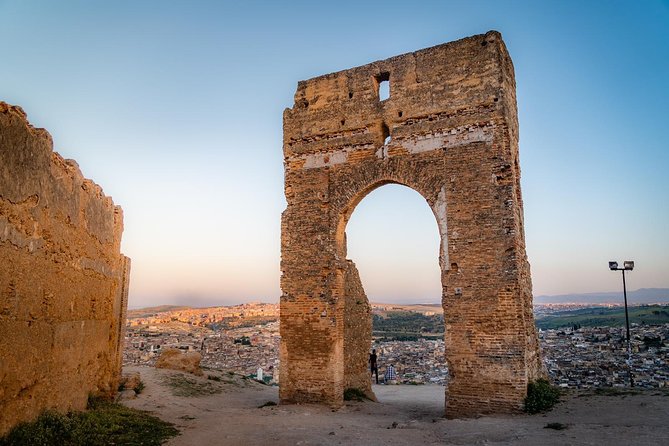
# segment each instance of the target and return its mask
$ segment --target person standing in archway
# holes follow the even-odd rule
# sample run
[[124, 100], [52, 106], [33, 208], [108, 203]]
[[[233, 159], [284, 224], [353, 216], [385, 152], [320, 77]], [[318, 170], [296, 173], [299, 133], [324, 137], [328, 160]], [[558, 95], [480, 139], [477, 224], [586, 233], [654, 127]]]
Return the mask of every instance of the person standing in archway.
[[375, 376], [376, 380], [376, 384], [379, 384], [378, 373], [377, 356], [376, 351], [374, 348], [369, 356], [369, 361], [371, 373], [372, 376], [376, 375]]

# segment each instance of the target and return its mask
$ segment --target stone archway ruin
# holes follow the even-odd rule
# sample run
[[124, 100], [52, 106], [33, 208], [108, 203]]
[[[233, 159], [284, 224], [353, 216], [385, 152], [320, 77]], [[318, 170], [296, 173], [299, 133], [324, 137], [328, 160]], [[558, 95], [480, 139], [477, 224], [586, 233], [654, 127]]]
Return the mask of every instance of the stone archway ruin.
[[[520, 410], [528, 382], [539, 377], [541, 366], [532, 312], [531, 278], [526, 257], [518, 153], [518, 128], [513, 65], [499, 33], [491, 32], [300, 82], [296, 91], [294, 108], [284, 111], [285, 193], [288, 205], [282, 217], [281, 377], [280, 398], [282, 402], [318, 402], [341, 406], [345, 387], [371, 391], [366, 369], [366, 355], [371, 335], [369, 308], [354, 264], [346, 259], [345, 225], [358, 202], [375, 188], [388, 183], [400, 183], [423, 195], [436, 217], [441, 237], [440, 258], [446, 349], [450, 378], [446, 399], [446, 415], [452, 417]], [[379, 85], [390, 82], [390, 98], [380, 100]]]

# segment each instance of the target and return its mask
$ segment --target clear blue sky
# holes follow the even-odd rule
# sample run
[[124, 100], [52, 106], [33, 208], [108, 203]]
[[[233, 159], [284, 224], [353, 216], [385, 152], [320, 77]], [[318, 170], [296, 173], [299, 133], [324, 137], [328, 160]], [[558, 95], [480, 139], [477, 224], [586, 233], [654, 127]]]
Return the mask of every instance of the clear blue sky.
[[[526, 235], [536, 295], [619, 290], [619, 275], [607, 271], [607, 260], [635, 259], [637, 267], [628, 279], [631, 288], [669, 286], [669, 2], [564, 1], [304, 2], [142, 1], [76, 1], [0, 0], [0, 99], [23, 107], [34, 125], [47, 128], [53, 136], [56, 152], [78, 161], [85, 175], [99, 183], [125, 211], [124, 252], [133, 259], [130, 306], [159, 303], [228, 304], [251, 300], [279, 300], [280, 213], [283, 209], [282, 110], [292, 106], [297, 81], [494, 29], [501, 31], [515, 64], [518, 93]], [[438, 239], [436, 224], [424, 200], [411, 189], [387, 185], [369, 195], [357, 208], [348, 227], [349, 255], [358, 265], [369, 297], [376, 301], [439, 301]]]

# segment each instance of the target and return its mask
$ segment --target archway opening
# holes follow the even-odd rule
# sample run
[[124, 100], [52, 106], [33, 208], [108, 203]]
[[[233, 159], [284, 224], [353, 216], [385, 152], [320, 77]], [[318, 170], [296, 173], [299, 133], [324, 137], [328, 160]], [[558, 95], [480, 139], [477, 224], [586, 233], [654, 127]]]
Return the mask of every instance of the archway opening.
[[[357, 379], [350, 379], [365, 368], [364, 384], [370, 384], [371, 394], [382, 402], [392, 404], [407, 402], [423, 407], [430, 413], [443, 413], [444, 389], [437, 386], [447, 386], [448, 370], [445, 359], [441, 272], [439, 263], [440, 233], [434, 213], [423, 197], [411, 188], [397, 184], [387, 184], [370, 191], [363, 192], [361, 200], [352, 210], [341, 241], [347, 260], [345, 296], [345, 332], [344, 336], [345, 370], [348, 385], [355, 386]], [[369, 358], [371, 350], [376, 350], [379, 381], [378, 385], [370, 369]], [[366, 328], [370, 330], [370, 337], [362, 335]]]

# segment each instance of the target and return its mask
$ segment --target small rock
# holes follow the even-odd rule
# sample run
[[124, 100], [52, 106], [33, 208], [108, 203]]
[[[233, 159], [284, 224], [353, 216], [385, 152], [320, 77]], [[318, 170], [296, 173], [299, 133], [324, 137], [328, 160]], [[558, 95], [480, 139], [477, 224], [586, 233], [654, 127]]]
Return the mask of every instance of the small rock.
[[125, 390], [136, 390], [141, 382], [141, 378], [139, 372], [132, 373], [123, 373], [119, 383], [119, 388]]
[[201, 354], [197, 352], [192, 352], [182, 353], [179, 349], [169, 348], [164, 350], [163, 350], [155, 365], [156, 368], [163, 368], [188, 372], [197, 375], [204, 375], [200, 368]]
[[132, 389], [125, 389], [127, 390], [120, 391], [118, 395], [118, 400], [127, 400], [134, 399], [136, 398], [136, 394], [134, 390]]

